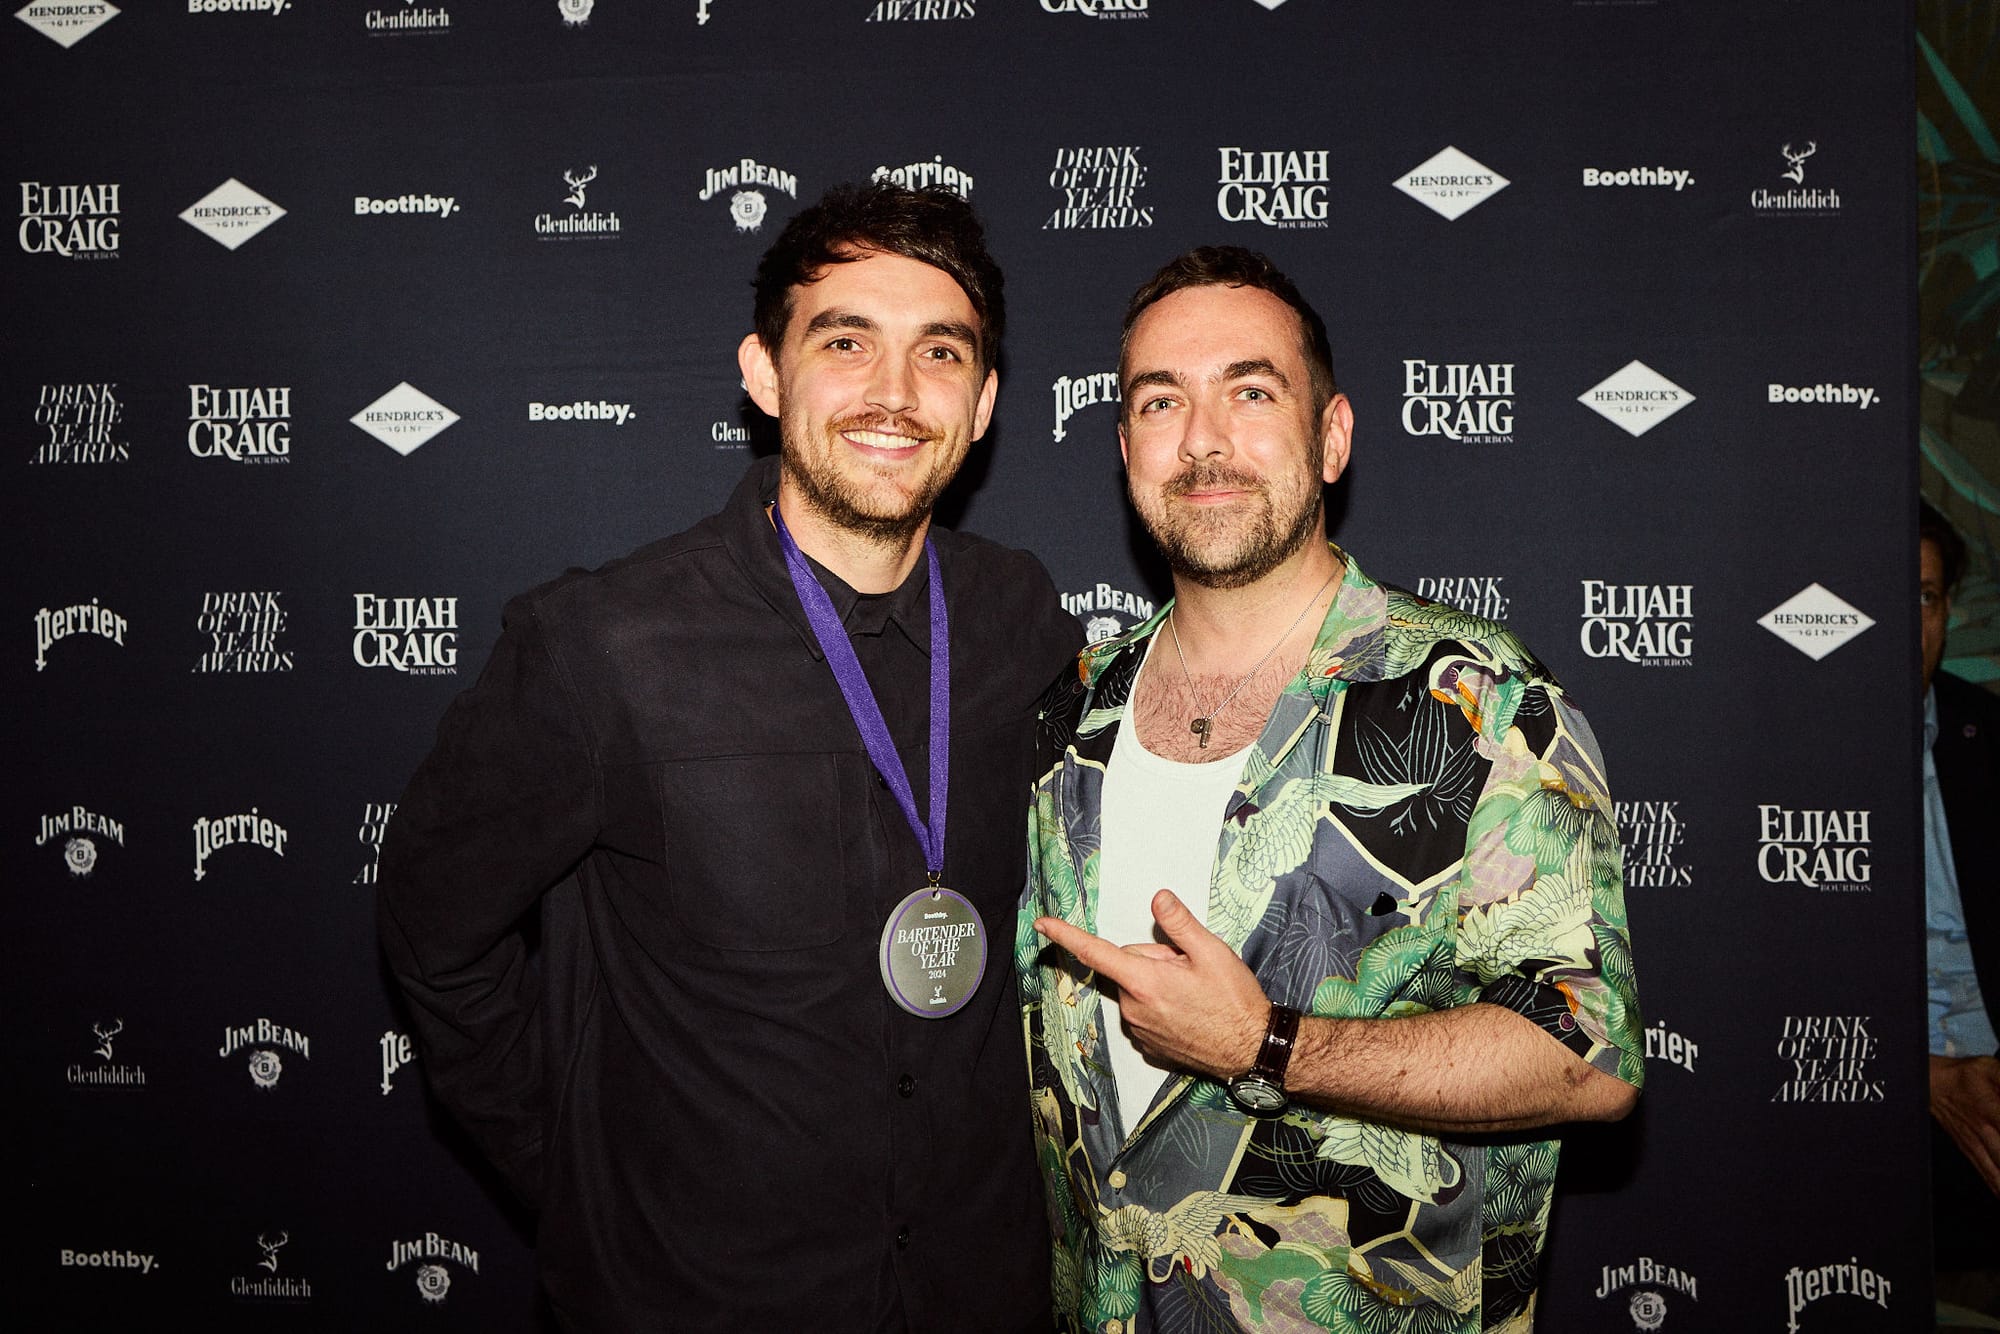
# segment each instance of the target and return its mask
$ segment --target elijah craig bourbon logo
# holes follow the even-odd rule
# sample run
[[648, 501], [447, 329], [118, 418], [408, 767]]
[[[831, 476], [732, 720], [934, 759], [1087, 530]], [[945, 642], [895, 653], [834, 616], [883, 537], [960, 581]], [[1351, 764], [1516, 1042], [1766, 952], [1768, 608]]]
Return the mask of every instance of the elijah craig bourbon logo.
[[401, 673], [417, 675], [455, 675], [457, 655], [457, 598], [453, 596], [422, 597], [384, 596], [362, 593], [354, 594], [355, 612], [353, 659], [360, 667], [389, 668]]
[[21, 181], [20, 187], [20, 219], [17, 238], [22, 251], [71, 259], [117, 259], [120, 237], [120, 185], [116, 183], [68, 184]]

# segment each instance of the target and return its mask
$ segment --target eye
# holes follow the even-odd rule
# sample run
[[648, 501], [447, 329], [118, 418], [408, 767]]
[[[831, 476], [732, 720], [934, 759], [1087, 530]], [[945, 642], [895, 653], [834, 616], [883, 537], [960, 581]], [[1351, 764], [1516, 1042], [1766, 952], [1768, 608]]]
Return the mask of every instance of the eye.
[[849, 336], [839, 336], [829, 340], [826, 346], [829, 350], [840, 351], [844, 352], [858, 350], [859, 346], [855, 339]]
[[1166, 409], [1172, 406], [1174, 401], [1169, 397], [1161, 396], [1142, 401], [1139, 410], [1142, 414]]
[[944, 345], [938, 345], [925, 350], [923, 356], [927, 359], [940, 362], [958, 362], [963, 360], [961, 354], [954, 348]]
[[1250, 386], [1243, 389], [1239, 396], [1249, 401], [1272, 401], [1272, 396], [1265, 389], [1255, 386]]

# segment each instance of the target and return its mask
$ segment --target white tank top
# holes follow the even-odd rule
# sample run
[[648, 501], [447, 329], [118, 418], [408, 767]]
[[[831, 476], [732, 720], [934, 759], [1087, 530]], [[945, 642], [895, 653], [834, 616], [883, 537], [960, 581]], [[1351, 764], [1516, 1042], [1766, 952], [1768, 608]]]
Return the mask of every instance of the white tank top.
[[[1119, 946], [1162, 939], [1151, 914], [1151, 899], [1161, 888], [1172, 889], [1198, 920], [1206, 921], [1210, 880], [1229, 796], [1239, 782], [1248, 747], [1207, 763], [1191, 764], [1168, 760], [1145, 749], [1138, 739], [1130, 708], [1117, 733], [1102, 789], [1097, 935]], [[1127, 1134], [1141, 1118], [1173, 1068], [1150, 1063], [1132, 1044], [1112, 995], [1102, 997], [1104, 1036]]]

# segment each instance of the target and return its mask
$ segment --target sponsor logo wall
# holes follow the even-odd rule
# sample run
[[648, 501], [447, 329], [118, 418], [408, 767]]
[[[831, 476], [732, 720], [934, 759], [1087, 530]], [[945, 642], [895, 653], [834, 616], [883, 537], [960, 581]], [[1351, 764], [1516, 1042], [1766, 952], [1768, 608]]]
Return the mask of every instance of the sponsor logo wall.
[[[1538, 1329], [1918, 1331], [1928, 1315], [1919, 1015], [1912, 504], [1905, 11], [1869, 0], [1770, 9], [1586, 2], [1513, 12], [1251, 0], [658, 0], [367, 0], [324, 6], [292, 0], [13, 0], [8, 9], [14, 243], [0, 251], [10, 366], [0, 396], [16, 476], [0, 498], [15, 593], [7, 861], [27, 1105], [54, 1231], [16, 1286], [48, 1328], [228, 1327], [245, 1319], [393, 1329], [417, 1321], [510, 1334], [534, 1329], [532, 1242], [442, 1128], [414, 1031], [374, 952], [374, 898], [398, 798], [452, 698], [480, 677], [509, 596], [681, 530], [713, 510], [778, 434], [737, 380], [757, 258], [828, 184], [881, 179], [971, 199], [1006, 274], [1008, 323], [994, 423], [940, 508], [951, 524], [1036, 553], [1089, 640], [1124, 634], [1167, 608], [1171, 583], [1128, 511], [1117, 450], [1124, 303], [1163, 260], [1196, 243], [1266, 252], [1319, 308], [1355, 418], [1352, 461], [1328, 502], [1334, 537], [1372, 577], [1509, 627], [1584, 710], [1608, 763], [1640, 992], [1646, 1110], [1614, 1129], [1567, 1135]], [[830, 106], [824, 71], [873, 71], [869, 96]], [[1480, 58], [1445, 75], [1434, 58], [1444, 34]]]

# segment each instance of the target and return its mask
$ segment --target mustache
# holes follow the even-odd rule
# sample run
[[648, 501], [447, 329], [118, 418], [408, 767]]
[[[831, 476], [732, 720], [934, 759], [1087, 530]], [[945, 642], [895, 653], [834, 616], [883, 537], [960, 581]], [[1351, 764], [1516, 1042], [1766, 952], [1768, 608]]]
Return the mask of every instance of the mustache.
[[837, 434], [851, 430], [869, 430], [910, 436], [928, 441], [938, 439], [940, 435], [931, 425], [916, 417], [908, 414], [877, 413], [856, 413], [833, 421], [827, 427], [831, 433]]
[[1181, 497], [1193, 492], [1220, 489], [1251, 491], [1261, 491], [1264, 485], [1256, 476], [1221, 465], [1213, 464], [1190, 464], [1187, 468], [1168, 481], [1162, 489], [1168, 497]]

